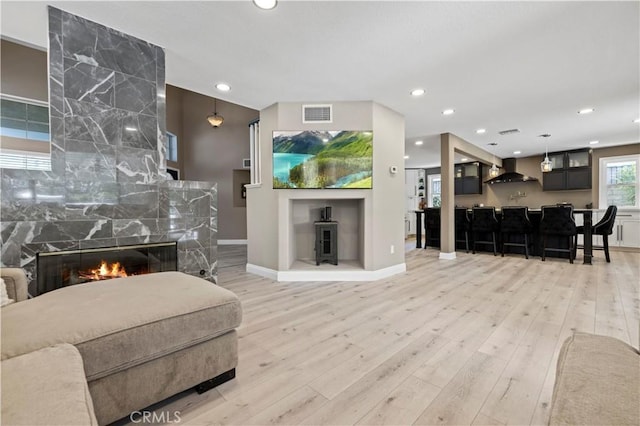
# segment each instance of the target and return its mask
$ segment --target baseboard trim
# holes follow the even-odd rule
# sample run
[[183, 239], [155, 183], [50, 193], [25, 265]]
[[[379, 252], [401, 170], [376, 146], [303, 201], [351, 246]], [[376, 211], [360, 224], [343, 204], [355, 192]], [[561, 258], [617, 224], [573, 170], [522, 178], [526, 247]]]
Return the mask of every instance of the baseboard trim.
[[246, 265], [247, 272], [277, 281], [281, 281], [285, 282], [290, 281], [374, 281], [386, 278], [397, 274], [406, 272], [406, 263], [399, 264], [373, 271], [359, 270], [330, 271], [320, 270], [296, 270], [278, 271], [251, 264]]
[[246, 265], [246, 272], [261, 276], [270, 279], [277, 281], [277, 271], [268, 268], [248, 263]]
[[455, 260], [456, 258], [456, 252], [449, 253], [441, 252], [440, 251], [439, 258], [439, 259], [444, 260]]
[[248, 240], [246, 239], [220, 239], [217, 241], [218, 245], [246, 245], [248, 244]]

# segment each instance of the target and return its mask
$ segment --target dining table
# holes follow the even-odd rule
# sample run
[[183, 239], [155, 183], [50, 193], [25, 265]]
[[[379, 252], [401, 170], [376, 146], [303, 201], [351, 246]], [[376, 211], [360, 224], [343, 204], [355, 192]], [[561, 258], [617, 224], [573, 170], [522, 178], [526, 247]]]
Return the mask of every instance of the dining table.
[[[592, 264], [593, 250], [593, 237], [592, 233], [593, 215], [594, 209], [574, 209], [572, 213], [583, 216], [584, 240], [583, 244], [584, 248], [583, 263], [590, 265]], [[416, 218], [416, 248], [422, 248], [422, 242], [423, 220], [424, 210], [415, 210]], [[541, 209], [529, 209], [530, 212], [541, 212]], [[496, 209], [496, 213], [500, 211], [500, 209]]]

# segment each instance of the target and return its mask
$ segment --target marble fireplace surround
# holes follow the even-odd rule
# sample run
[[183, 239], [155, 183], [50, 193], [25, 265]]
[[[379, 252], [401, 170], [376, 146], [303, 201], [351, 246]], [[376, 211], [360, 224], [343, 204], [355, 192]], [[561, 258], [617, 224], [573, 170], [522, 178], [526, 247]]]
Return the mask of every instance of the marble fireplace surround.
[[173, 181], [166, 179], [165, 139], [165, 62], [163, 48], [49, 6], [49, 92], [52, 171], [1, 170], [0, 265], [8, 267], [24, 267], [31, 281], [30, 294], [35, 295], [35, 253], [171, 241], [178, 241], [178, 270], [214, 281], [217, 277], [217, 185], [211, 182]]

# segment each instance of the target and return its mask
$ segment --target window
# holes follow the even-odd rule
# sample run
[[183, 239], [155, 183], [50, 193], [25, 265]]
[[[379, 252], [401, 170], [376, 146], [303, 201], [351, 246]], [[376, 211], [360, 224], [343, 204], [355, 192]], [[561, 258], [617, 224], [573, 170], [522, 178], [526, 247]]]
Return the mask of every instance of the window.
[[167, 161], [178, 162], [178, 140], [176, 135], [171, 133], [167, 131], [166, 133], [167, 139]]
[[640, 155], [628, 155], [626, 156], [601, 158], [599, 164], [600, 168], [599, 185], [599, 204], [600, 208], [604, 208], [610, 205], [615, 205], [619, 208], [640, 208]]
[[0, 135], [10, 137], [44, 142], [48, 143], [50, 141], [49, 128], [49, 107], [36, 101], [15, 99], [4, 96], [0, 100]]
[[250, 137], [250, 176], [251, 184], [261, 184], [261, 159], [260, 132], [259, 119], [249, 123]]
[[0, 153], [0, 168], [34, 170], [51, 170], [51, 157], [49, 153], [44, 153], [21, 151], [3, 150]]
[[46, 102], [21, 98], [8, 95], [0, 95], [0, 136], [2, 136], [2, 148], [0, 152], [0, 168], [38, 170], [51, 170], [49, 122], [49, 110]]
[[441, 175], [428, 175], [428, 188], [427, 195], [428, 199], [427, 201], [428, 207], [441, 207]]

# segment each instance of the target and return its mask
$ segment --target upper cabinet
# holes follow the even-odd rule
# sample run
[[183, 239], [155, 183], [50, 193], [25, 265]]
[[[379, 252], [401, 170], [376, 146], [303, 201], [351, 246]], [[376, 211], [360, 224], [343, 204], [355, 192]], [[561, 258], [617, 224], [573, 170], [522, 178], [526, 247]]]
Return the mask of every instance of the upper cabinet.
[[549, 153], [549, 158], [552, 163], [553, 168], [551, 172], [543, 173], [543, 191], [591, 189], [592, 185], [591, 178], [592, 169], [591, 162], [591, 149], [576, 150], [563, 152]]
[[478, 162], [458, 164], [454, 165], [454, 183], [455, 195], [482, 194], [482, 164]]

